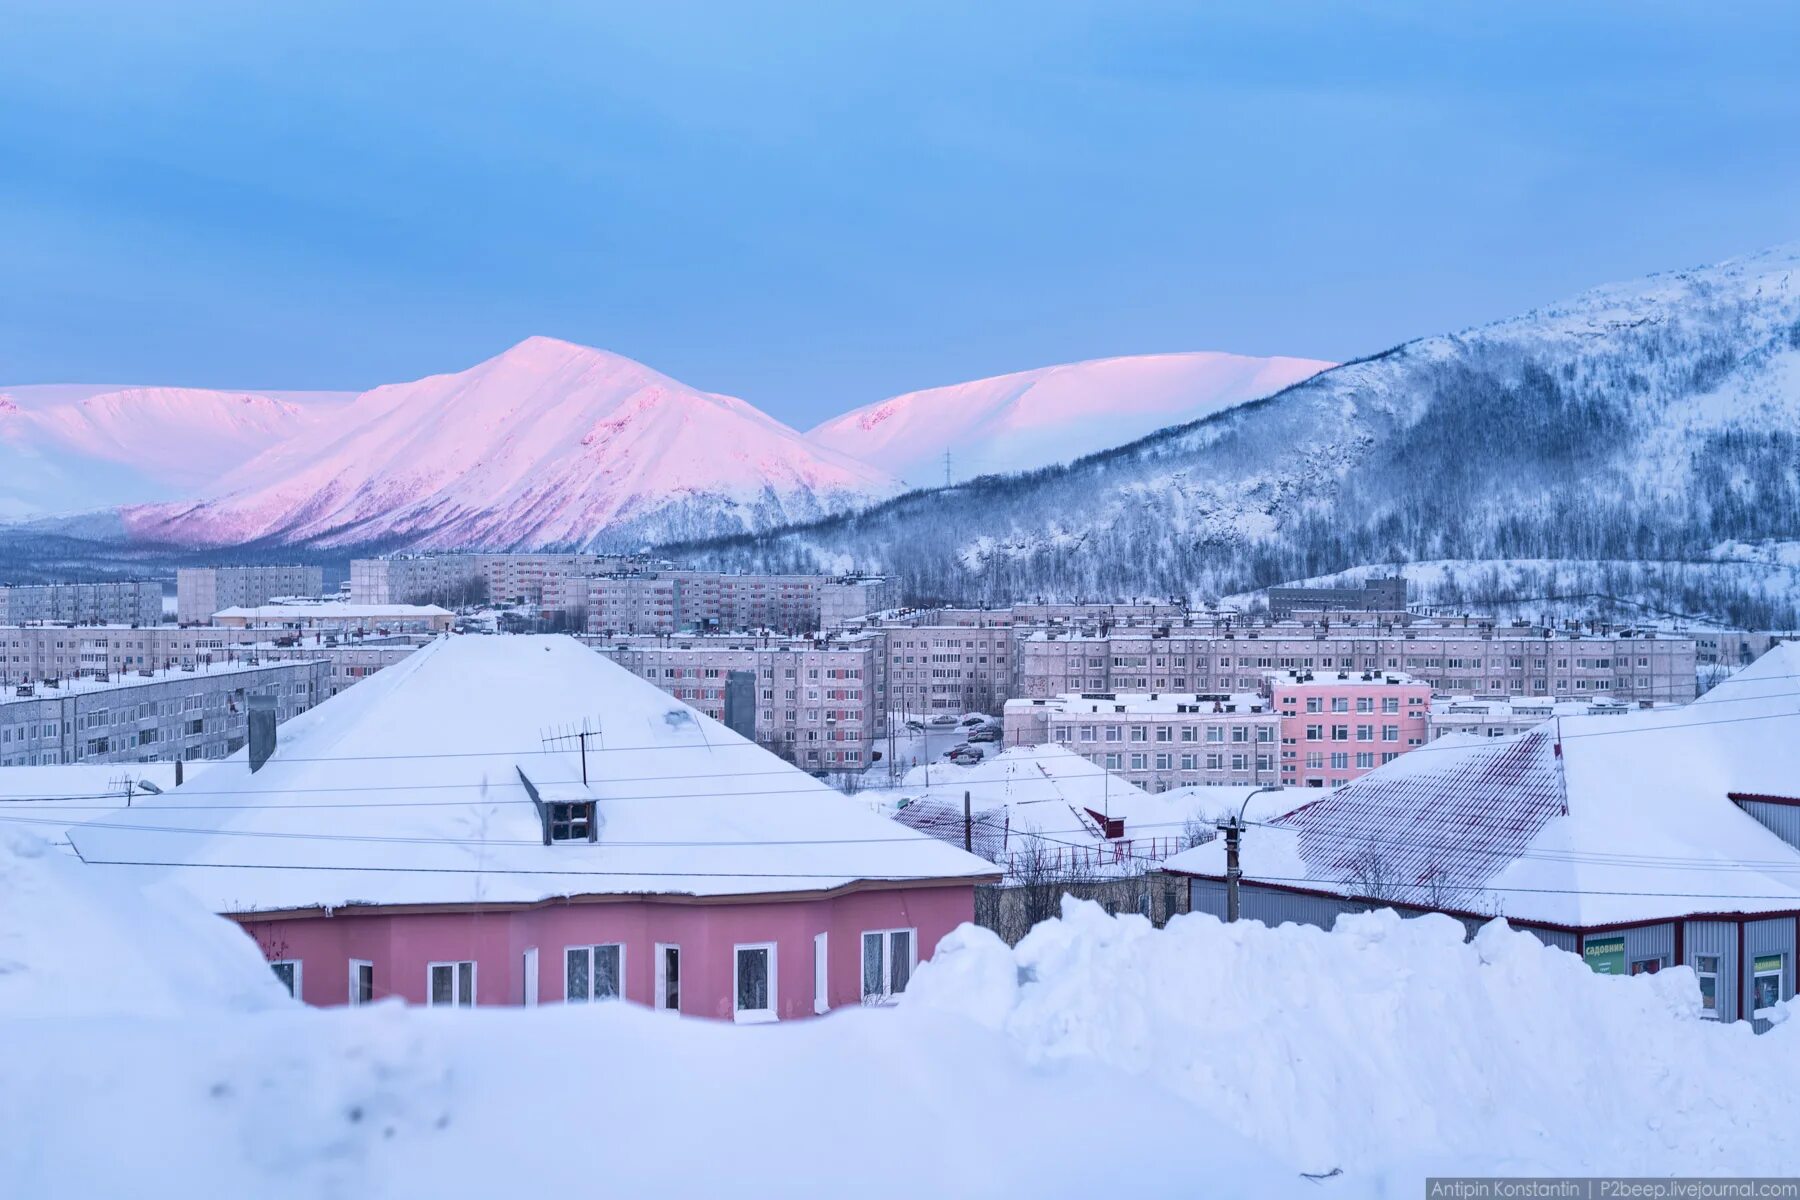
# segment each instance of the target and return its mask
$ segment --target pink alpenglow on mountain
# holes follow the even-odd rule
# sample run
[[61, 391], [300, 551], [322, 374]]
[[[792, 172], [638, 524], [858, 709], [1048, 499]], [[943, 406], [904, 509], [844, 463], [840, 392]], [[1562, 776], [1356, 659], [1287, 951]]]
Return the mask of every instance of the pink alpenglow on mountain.
[[899, 483], [883, 472], [821, 447], [739, 399], [701, 392], [622, 356], [549, 338], [533, 337], [465, 371], [379, 387], [361, 395], [329, 424], [273, 447], [226, 477], [206, 500], [127, 509], [123, 519], [134, 537], [191, 544], [227, 544], [262, 539], [343, 546], [392, 538], [418, 547], [578, 546], [666, 540], [758, 529], [824, 515], [892, 494]]
[[1253, 357], [1217, 352], [1195, 352], [1100, 359], [1027, 371], [899, 395], [833, 418], [806, 435], [822, 446], [862, 459], [922, 487], [943, 482], [945, 451], [950, 451], [954, 478], [1035, 469], [1119, 445], [1171, 425], [1189, 422], [1244, 402], [1268, 396], [1334, 365], [1324, 361], [1285, 357]]
[[100, 387], [85, 385], [34, 385], [0, 390], [0, 518], [30, 516], [192, 495], [252, 456], [323, 421], [351, 397], [337, 393], [278, 393], [171, 387]]

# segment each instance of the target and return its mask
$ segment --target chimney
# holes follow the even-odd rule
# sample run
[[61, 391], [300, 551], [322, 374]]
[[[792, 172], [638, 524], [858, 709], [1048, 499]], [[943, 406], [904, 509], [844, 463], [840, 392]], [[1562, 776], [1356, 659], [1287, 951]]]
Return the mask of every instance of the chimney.
[[249, 765], [252, 773], [258, 771], [272, 755], [276, 746], [276, 730], [275, 695], [261, 693], [248, 696], [248, 729]]

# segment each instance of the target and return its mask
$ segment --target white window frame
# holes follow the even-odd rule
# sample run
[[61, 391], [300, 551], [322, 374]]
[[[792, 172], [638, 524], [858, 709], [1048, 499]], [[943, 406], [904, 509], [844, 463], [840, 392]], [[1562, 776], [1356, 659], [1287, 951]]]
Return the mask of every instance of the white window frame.
[[[303, 1000], [303, 959], [283, 959], [269, 960], [269, 965], [273, 974], [275, 968], [279, 966], [291, 967], [293, 985], [291, 989], [291, 994], [295, 1000]], [[278, 981], [281, 976], [277, 975]]]
[[824, 1014], [830, 1010], [829, 993], [829, 941], [828, 932], [820, 932], [814, 936], [814, 1001], [813, 1006], [815, 1014]]
[[[892, 991], [891, 935], [901, 933], [908, 934], [908, 983], [918, 964], [918, 939], [916, 927], [896, 927], [896, 928], [863, 930], [859, 939], [859, 987], [864, 1005], [892, 1005], [897, 994]], [[865, 992], [868, 969], [868, 948], [867, 937], [880, 934], [882, 965], [881, 975], [882, 991], [872, 994]]]
[[[1722, 998], [1720, 994], [1718, 983], [1721, 976], [1720, 963], [1723, 956], [1717, 954], [1695, 955], [1694, 967], [1698, 981], [1713, 980], [1713, 1007], [1709, 1009], [1702, 1006], [1702, 1017], [1718, 1020], [1723, 1018], [1718, 1006]], [[1704, 969], [1704, 963], [1710, 959], [1711, 969]], [[1704, 988], [1701, 995], [1704, 1001]]]
[[[655, 986], [654, 1003], [657, 1011], [680, 1015], [681, 982], [679, 978], [681, 958], [681, 946], [675, 943], [655, 943], [654, 948], [653, 969]], [[668, 1004], [666, 962], [666, 953], [672, 950], [676, 954], [678, 974], [676, 1004], [672, 1009]], [[621, 969], [621, 985], [624, 977]]]
[[[467, 1007], [476, 1007], [478, 1003], [478, 962], [474, 960], [438, 960], [427, 963], [426, 970], [425, 1002], [428, 1007], [464, 1007], [454, 996], [460, 989], [460, 967], [466, 963], [470, 969], [470, 1001]], [[453, 989], [453, 997], [449, 1004], [437, 1004], [432, 997], [432, 974], [437, 967], [448, 967], [452, 969]]]
[[[348, 1004], [352, 1007], [374, 1002], [373, 970], [374, 964], [372, 960], [363, 958], [349, 958], [348, 963]], [[359, 969], [366, 966], [370, 970], [370, 993], [367, 1001], [361, 998], [358, 983]]]
[[[1779, 959], [1778, 966], [1772, 971], [1754, 971], [1754, 960], [1759, 957], [1771, 957], [1767, 955], [1749, 954], [1752, 964], [1750, 1000], [1753, 1005], [1758, 989], [1757, 984], [1762, 978], [1773, 977], [1776, 983], [1777, 1006], [1781, 1001], [1781, 994], [1787, 966], [1787, 955], [1783, 953], [1773, 956]], [[1753, 1008], [1752, 1017], [1756, 1019], [1766, 1019], [1774, 1011], [1772, 1006], [1768, 1008]]]
[[522, 1004], [527, 1007], [536, 1007], [539, 1003], [540, 977], [539, 979], [540, 963], [539, 947], [531, 946], [524, 951], [522, 957]]
[[[621, 942], [591, 943], [566, 946], [564, 950], [564, 969], [563, 974], [565, 1003], [592, 1003], [615, 999], [622, 1000], [626, 997], [626, 978], [627, 956], [625, 943]], [[596, 974], [594, 968], [594, 950], [609, 946], [617, 948], [619, 961], [618, 982], [618, 995], [614, 997], [595, 997], [594, 992]], [[585, 950], [587, 957], [588, 996], [580, 998], [570, 998], [567, 993], [567, 970], [569, 953]]]
[[[732, 950], [732, 986], [733, 1018], [736, 1023], [745, 1024], [777, 1022], [779, 1009], [778, 990], [778, 946], [775, 942], [735, 943]], [[768, 1007], [764, 1009], [738, 1009], [737, 1004], [739, 993], [739, 956], [743, 951], [765, 950], [768, 956]]]

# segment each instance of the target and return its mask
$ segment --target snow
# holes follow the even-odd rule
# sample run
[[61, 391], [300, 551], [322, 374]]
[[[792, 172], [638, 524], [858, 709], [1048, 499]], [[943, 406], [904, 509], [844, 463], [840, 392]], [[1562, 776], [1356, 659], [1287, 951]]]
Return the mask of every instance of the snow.
[[632, 525], [667, 538], [756, 528], [853, 506], [897, 491], [897, 481], [877, 469], [821, 447], [739, 399], [700, 392], [624, 357], [550, 338], [533, 337], [468, 370], [375, 388], [358, 397], [334, 422], [278, 444], [220, 481], [203, 502], [127, 509], [126, 524], [135, 537], [226, 544], [267, 537], [342, 545], [392, 538], [417, 546], [484, 548], [584, 544], [609, 527], [620, 537]]
[[281, 441], [327, 421], [350, 397], [335, 393], [234, 392], [178, 387], [97, 387], [43, 385], [0, 389], [0, 518], [21, 518], [128, 503], [173, 499], [214, 483], [232, 468]]
[[1790, 1027], [1757, 1038], [1746, 1024], [1724, 1025], [1700, 1018], [1697, 980], [1687, 967], [1636, 977], [1597, 975], [1576, 956], [1494, 922], [1467, 944], [1461, 923], [1435, 916], [1404, 920], [1389, 911], [1340, 917], [1333, 932], [1306, 926], [1227, 925], [1206, 914], [1177, 917], [1161, 932], [1136, 915], [1112, 918], [1091, 903], [1065, 900], [1062, 920], [1042, 923], [1013, 950], [987, 931], [965, 926], [945, 940], [909, 985], [904, 1004], [962, 1015], [1002, 1034], [1039, 1063], [1102, 1061], [1173, 1092], [1198, 1109], [1195, 1126], [1220, 1139], [1247, 1138], [1308, 1172], [1345, 1171], [1331, 1186], [1348, 1194], [1415, 1195], [1425, 1174], [1786, 1174], [1800, 1152], [1790, 1080], [1800, 1061], [1800, 1041]]
[[1049, 367], [907, 393], [836, 416], [809, 431], [806, 437], [819, 444], [872, 463], [923, 487], [942, 482], [944, 451], [951, 451], [953, 476], [961, 480], [984, 474], [1030, 470], [1062, 462], [1272, 394], [1334, 365], [1324, 361], [1283, 357], [1256, 358], [1214, 351], [1109, 358]]
[[[956, 848], [899, 828], [566, 636], [447, 636], [279, 726], [277, 751], [258, 773], [250, 773], [243, 750], [180, 787], [69, 830], [69, 838], [90, 862], [160, 864], [111, 868], [127, 874], [168, 875], [218, 913], [374, 904], [534, 901], [572, 894], [749, 895], [827, 890], [862, 880], [974, 880], [994, 874], [991, 865]], [[547, 846], [521, 771], [537, 785], [592, 797], [605, 824], [598, 842]], [[587, 784], [576, 733], [588, 729]]]
[[357, 604], [346, 602], [323, 601], [284, 604], [272, 603], [247, 607], [237, 606], [218, 611], [213, 617], [248, 621], [254, 624], [323, 620], [407, 621], [451, 617], [451, 611], [436, 605], [386, 604]]
[[[237, 927], [198, 908], [191, 899], [165, 886], [142, 886], [119, 875], [95, 871], [39, 837], [19, 829], [0, 827], [0, 1027], [20, 1019], [118, 1017], [147, 1018], [266, 1010], [294, 1003], [265, 965], [256, 944]], [[17, 1083], [10, 1064], [0, 1076], [0, 1097], [11, 1095]], [[27, 1038], [0, 1037], [10, 1056]]]
[[[1245, 878], [1351, 895], [1370, 894], [1369, 864], [1379, 866], [1376, 894], [1384, 898], [1574, 927], [1588, 927], [1711, 912], [1784, 912], [1800, 909], [1800, 854], [1734, 805], [1730, 793], [1792, 795], [1800, 770], [1800, 643], [1777, 647], [1694, 704], [1613, 715], [1559, 717], [1516, 739], [1445, 739], [1417, 749], [1243, 838]], [[1221, 878], [1224, 848], [1215, 841], [1170, 858], [1168, 868]]]

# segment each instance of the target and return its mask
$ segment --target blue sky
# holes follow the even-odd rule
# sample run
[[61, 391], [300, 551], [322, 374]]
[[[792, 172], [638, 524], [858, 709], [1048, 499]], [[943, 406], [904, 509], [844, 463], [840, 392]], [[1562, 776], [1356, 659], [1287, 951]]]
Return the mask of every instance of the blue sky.
[[1211, 349], [1342, 358], [1518, 311], [1594, 284], [1800, 238], [1800, 5], [1254, 3], [812, 4], [84, 3], [0, 1], [0, 379], [346, 389], [463, 367], [537, 332], [627, 353], [699, 387], [736, 393], [797, 426], [898, 391], [1060, 361], [1148, 351]]

